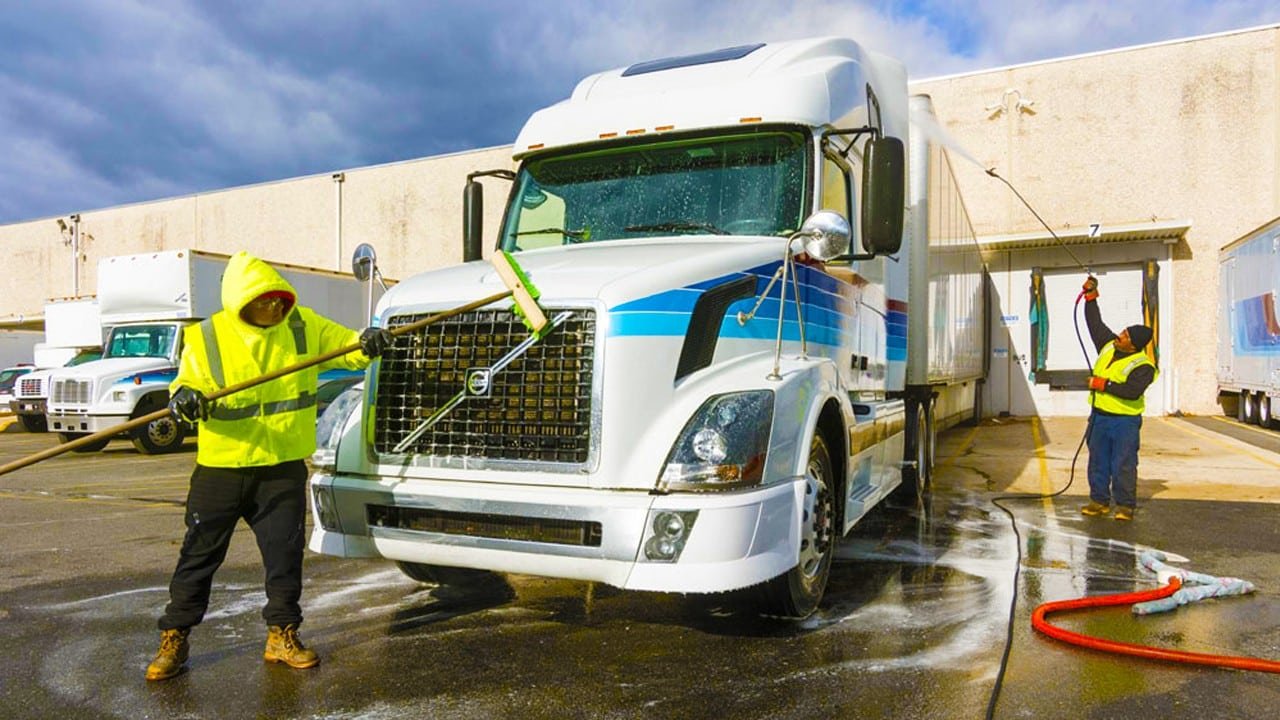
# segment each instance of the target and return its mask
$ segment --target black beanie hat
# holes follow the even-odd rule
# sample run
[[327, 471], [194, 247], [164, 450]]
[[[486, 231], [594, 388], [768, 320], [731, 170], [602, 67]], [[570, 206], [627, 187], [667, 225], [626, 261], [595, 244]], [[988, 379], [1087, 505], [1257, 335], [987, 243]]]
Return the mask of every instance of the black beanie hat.
[[1154, 332], [1148, 327], [1144, 325], [1132, 325], [1127, 328], [1129, 338], [1136, 350], [1141, 351], [1151, 341]]

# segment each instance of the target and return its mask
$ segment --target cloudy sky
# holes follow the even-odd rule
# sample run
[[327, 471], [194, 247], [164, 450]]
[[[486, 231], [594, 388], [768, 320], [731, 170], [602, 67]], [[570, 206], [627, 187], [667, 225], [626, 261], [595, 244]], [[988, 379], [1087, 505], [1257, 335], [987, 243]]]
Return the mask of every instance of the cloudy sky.
[[1280, 4], [1273, 0], [743, 0], [204, 0], [0, 0], [0, 224], [201, 191], [510, 143], [531, 110], [566, 97], [582, 75], [643, 60], [759, 41], [844, 34], [905, 60], [912, 77], [923, 78], [1280, 22]]

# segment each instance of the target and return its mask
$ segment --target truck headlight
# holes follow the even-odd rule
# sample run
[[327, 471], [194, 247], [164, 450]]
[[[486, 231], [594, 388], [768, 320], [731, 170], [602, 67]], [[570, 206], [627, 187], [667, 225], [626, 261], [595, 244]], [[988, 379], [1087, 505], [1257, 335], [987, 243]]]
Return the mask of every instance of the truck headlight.
[[325, 410], [318, 420], [316, 432], [316, 442], [317, 448], [311, 459], [312, 463], [317, 469], [330, 470], [335, 469], [337, 450], [342, 434], [351, 416], [360, 406], [363, 392], [361, 383], [341, 393]]
[[717, 395], [707, 400], [684, 427], [666, 461], [658, 482], [658, 491], [713, 491], [759, 485], [763, 475], [773, 414], [774, 393], [768, 389]]

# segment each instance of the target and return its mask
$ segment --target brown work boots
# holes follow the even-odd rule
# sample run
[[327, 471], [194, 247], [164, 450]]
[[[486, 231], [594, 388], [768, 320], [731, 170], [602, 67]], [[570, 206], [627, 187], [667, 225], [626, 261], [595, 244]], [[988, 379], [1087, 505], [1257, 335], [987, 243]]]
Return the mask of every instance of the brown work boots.
[[[315, 652], [305, 647], [298, 634], [298, 624], [290, 624], [283, 626], [270, 626], [263, 657], [266, 662], [281, 662], [298, 669], [310, 668], [319, 664], [319, 658]], [[146, 673], [146, 680], [166, 680], [179, 674], [189, 656], [188, 629], [162, 630], [160, 647], [155, 657], [148, 667]]]
[[268, 636], [264, 653], [264, 660], [271, 662], [282, 662], [294, 668], [302, 669], [314, 667], [319, 663], [319, 658], [315, 652], [305, 647], [298, 634], [298, 624], [289, 624], [284, 626], [269, 626], [268, 631]]
[[189, 648], [188, 639], [189, 629], [172, 629], [162, 631], [160, 646], [156, 656], [146, 669], [146, 680], [166, 680], [179, 674], [189, 655]]

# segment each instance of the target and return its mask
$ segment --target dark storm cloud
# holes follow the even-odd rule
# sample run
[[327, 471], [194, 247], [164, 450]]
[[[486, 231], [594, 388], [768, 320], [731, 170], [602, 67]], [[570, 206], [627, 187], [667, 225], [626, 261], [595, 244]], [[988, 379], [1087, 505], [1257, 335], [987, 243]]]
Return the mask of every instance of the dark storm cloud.
[[996, 0], [959, 4], [935, 0], [758, 0], [534, 1], [498, 0], [242, 1], [49, 0], [7, 3], [0, 10], [0, 224], [251, 183], [509, 143], [532, 110], [568, 96], [578, 79], [592, 72], [637, 61], [751, 42], [819, 35], [848, 35], [902, 59], [916, 78], [1279, 21], [1280, 13], [1268, 0], [1169, 0], [1153, 15], [1149, 3], [1102, 0]]

